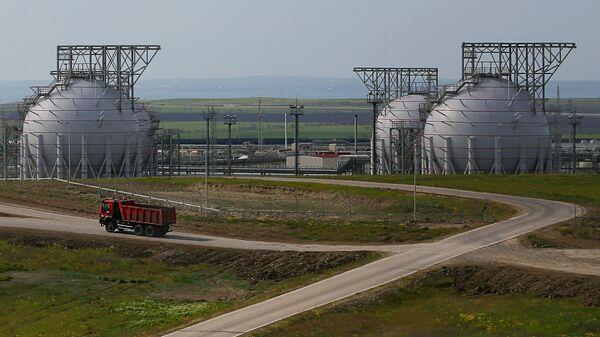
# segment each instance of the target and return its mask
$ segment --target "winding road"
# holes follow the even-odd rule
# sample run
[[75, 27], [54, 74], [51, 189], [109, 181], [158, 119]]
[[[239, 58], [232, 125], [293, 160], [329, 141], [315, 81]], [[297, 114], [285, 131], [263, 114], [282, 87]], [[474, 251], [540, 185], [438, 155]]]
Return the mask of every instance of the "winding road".
[[[575, 214], [580, 215], [586, 212], [584, 208], [560, 202], [539, 199], [433, 187], [418, 186], [417, 192], [487, 200], [511, 205], [520, 211], [518, 215], [510, 219], [482, 227], [431, 243], [408, 245], [312, 245], [250, 241], [174, 232], [162, 239], [132, 236], [136, 240], [156, 240], [193, 245], [246, 249], [317, 251], [334, 251], [365, 250], [390, 252], [390, 256], [257, 304], [237, 310], [168, 334], [167, 337], [237, 336], [299, 313], [339, 300], [412, 274], [450, 259], [527, 233], [546, 226], [572, 218]], [[12, 217], [0, 217], [0, 226], [46, 229], [88, 234], [110, 235], [97, 225], [97, 220], [58, 214], [12, 205], [0, 204], [0, 212], [16, 215]], [[404, 190], [412, 191], [413, 185], [321, 179], [268, 178], [260, 178], [283, 181], [298, 181], [364, 187]]]

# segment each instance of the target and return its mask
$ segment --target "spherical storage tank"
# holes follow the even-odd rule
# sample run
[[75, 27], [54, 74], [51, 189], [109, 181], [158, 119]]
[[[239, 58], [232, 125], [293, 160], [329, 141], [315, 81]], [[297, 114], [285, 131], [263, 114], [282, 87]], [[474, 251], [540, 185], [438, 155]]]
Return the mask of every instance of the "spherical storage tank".
[[428, 155], [436, 167], [435, 171], [447, 173], [500, 172], [512, 173], [543, 169], [550, 145], [549, 128], [546, 118], [542, 112], [535, 112], [533, 96], [526, 90], [518, 87], [510, 81], [494, 77], [481, 77], [474, 83], [463, 87], [454, 95], [446, 98], [434, 107], [427, 119], [424, 131], [424, 146]]
[[48, 97], [41, 97], [29, 110], [25, 118], [23, 130], [24, 161], [26, 175], [41, 177], [66, 177], [69, 165], [71, 177], [114, 176], [127, 176], [140, 175], [145, 171], [153, 155], [153, 125], [151, 116], [145, 111], [132, 111], [131, 100], [123, 98], [119, 109], [120, 91], [106, 86], [103, 81], [80, 79], [74, 79], [64, 88], [55, 88]]
[[405, 122], [409, 125], [420, 123], [420, 117], [419, 108], [421, 104], [426, 102], [426, 95], [410, 94], [404, 96], [399, 99], [392, 101], [383, 109], [378, 117], [376, 126], [377, 130], [377, 140], [376, 149], [379, 160], [379, 169], [384, 173], [391, 173], [391, 163], [393, 159], [392, 150], [392, 137], [397, 137], [397, 131], [392, 134], [392, 130], [397, 127], [397, 122]]

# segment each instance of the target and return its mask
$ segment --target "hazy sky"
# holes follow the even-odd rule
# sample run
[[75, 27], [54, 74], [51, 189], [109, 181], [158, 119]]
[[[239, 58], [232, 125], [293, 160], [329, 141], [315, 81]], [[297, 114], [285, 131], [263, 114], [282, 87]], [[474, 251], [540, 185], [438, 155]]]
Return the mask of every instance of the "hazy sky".
[[43, 0], [1, 0], [0, 5], [0, 80], [48, 79], [55, 60], [56, 44], [161, 44], [163, 49], [143, 78], [219, 78], [264, 75], [298, 75], [332, 77], [353, 77], [352, 67], [359, 65], [404, 66], [438, 66], [441, 78], [458, 78], [460, 70], [460, 45], [462, 41], [575, 41], [578, 47], [557, 73], [557, 80], [600, 80], [600, 0], [465, 0], [441, 1], [413, 0], [409, 1], [299, 0], [237, 0], [186, 1], [182, 0]]

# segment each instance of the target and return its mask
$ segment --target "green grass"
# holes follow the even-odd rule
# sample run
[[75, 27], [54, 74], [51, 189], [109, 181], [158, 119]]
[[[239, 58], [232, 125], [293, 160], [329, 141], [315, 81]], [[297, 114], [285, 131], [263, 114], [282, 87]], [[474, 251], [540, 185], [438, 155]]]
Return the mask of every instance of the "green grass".
[[[353, 139], [354, 135], [354, 128], [352, 124], [316, 123], [300, 123], [299, 136], [302, 139], [306, 138], [313, 139]], [[200, 139], [206, 136], [205, 128], [206, 130], [205, 122], [201, 121], [161, 121], [160, 127], [167, 129], [175, 129], [180, 130], [182, 138], [191, 139]], [[251, 138], [256, 138], [258, 133], [258, 123], [254, 122], [239, 122], [232, 126], [232, 139]], [[283, 139], [284, 135], [284, 128], [283, 123], [269, 122], [263, 123], [263, 138]], [[218, 123], [216, 130], [216, 137], [220, 139], [227, 139], [227, 126], [222, 123]], [[359, 125], [358, 130], [358, 138], [368, 138], [370, 135], [369, 125]], [[294, 128], [292, 120], [288, 125], [288, 137], [292, 137]]]
[[0, 258], [3, 264], [17, 264], [19, 268], [4, 268], [4, 273], [19, 271], [11, 276], [13, 280], [0, 284], [0, 336], [136, 336], [161, 331], [194, 318], [205, 317], [227, 309], [234, 304], [230, 301], [224, 301], [189, 303], [152, 297], [157, 294], [180, 287], [193, 286], [199, 290], [209, 290], [223, 283], [226, 287], [252, 289], [248, 283], [202, 264], [183, 267], [172, 266], [142, 258], [124, 258], [109, 249], [94, 249], [72, 250], [57, 246], [48, 248], [26, 247], [9, 245], [6, 240], [0, 240]]
[[443, 337], [457, 336], [472, 337], [497, 336], [582, 336], [587, 337], [600, 336], [600, 307], [583, 307], [577, 298], [540, 298], [527, 294], [519, 294], [492, 296], [466, 296], [458, 293], [452, 286], [454, 280], [439, 274], [432, 274], [423, 279], [405, 286], [391, 286], [380, 292], [371, 292], [348, 302], [311, 311], [280, 322], [251, 334], [256, 337], [285, 336], [289, 337], [364, 336], [420, 336]]
[[[189, 264], [168, 263], [149, 255], [153, 252], [123, 256], [115, 247], [70, 249], [59, 245], [44, 247], [27, 246], [9, 243], [6, 239], [0, 239], [0, 336], [148, 336], [192, 321], [201, 320], [243, 306], [260, 301], [353, 267], [374, 260], [377, 256], [373, 254], [336, 267], [303, 274], [278, 281], [260, 279], [252, 281], [220, 268], [218, 264], [208, 264], [200, 261]], [[225, 259], [237, 258], [235, 253], [226, 253]], [[265, 267], [252, 264], [246, 267], [254, 269]], [[278, 268], [294, 268], [298, 266], [279, 265]], [[216, 253], [204, 253], [206, 257], [214, 257]]]

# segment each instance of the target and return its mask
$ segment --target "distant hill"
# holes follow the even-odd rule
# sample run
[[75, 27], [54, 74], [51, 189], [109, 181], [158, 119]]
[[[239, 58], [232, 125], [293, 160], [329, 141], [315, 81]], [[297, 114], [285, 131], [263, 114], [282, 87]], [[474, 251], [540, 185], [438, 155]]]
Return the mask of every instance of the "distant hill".
[[[140, 80], [136, 88], [136, 95], [145, 99], [190, 98], [217, 98], [252, 97], [320, 98], [326, 99], [335, 98], [363, 98], [366, 93], [362, 83], [356, 78], [332, 78], [289, 76], [258, 76], [254, 77], [248, 77], [224, 79], [176, 79]], [[566, 98], [600, 98], [600, 81], [560, 81], [561, 97]], [[0, 81], [0, 102], [7, 102], [16, 101], [31, 93], [29, 86], [47, 84], [49, 80], [45, 81]], [[557, 82], [550, 82], [547, 88], [547, 97], [555, 97]], [[454, 80], [442, 80], [441, 83], [450, 83]]]

